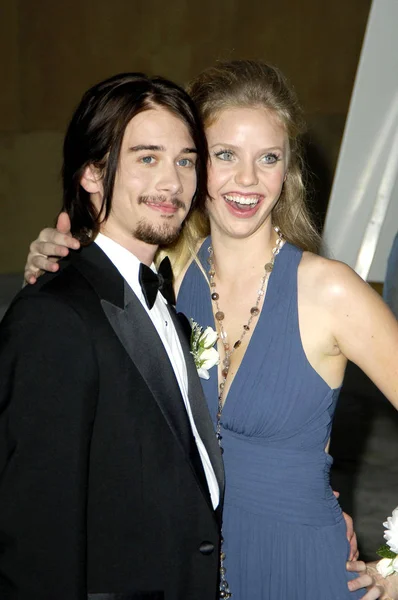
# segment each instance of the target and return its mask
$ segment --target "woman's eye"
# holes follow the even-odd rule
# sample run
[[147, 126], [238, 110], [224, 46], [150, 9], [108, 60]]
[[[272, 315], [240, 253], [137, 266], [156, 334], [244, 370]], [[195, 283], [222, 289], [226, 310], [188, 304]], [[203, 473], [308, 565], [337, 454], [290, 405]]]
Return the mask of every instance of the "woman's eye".
[[184, 159], [180, 159], [177, 164], [182, 167], [189, 167], [194, 166], [194, 162], [191, 159], [187, 158], [182, 158]]
[[221, 160], [225, 161], [229, 161], [233, 159], [233, 154], [231, 151], [227, 150], [223, 150], [218, 152], [217, 153], [216, 151], [215, 156]]
[[266, 164], [273, 164], [280, 160], [279, 156], [273, 153], [268, 153], [270, 154], [267, 154], [262, 157], [262, 161]]
[[143, 156], [145, 157], [141, 157], [140, 160], [143, 164], [153, 164], [154, 161], [155, 163], [155, 158], [152, 156]]

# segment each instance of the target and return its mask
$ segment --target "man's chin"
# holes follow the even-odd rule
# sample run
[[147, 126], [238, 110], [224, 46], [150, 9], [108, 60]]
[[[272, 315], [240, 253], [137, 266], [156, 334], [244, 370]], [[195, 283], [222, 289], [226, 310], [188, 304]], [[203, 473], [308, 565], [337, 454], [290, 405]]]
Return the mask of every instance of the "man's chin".
[[179, 235], [181, 230], [181, 226], [177, 227], [174, 227], [170, 225], [157, 226], [157, 227], [145, 222], [141, 221], [138, 225], [134, 235], [135, 238], [145, 243], [158, 246], [166, 246], [175, 242]]

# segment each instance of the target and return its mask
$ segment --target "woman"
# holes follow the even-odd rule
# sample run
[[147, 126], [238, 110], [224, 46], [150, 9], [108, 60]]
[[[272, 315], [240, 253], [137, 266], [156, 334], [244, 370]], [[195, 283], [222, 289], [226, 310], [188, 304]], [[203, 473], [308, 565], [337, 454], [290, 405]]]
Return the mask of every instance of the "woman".
[[[235, 600], [278, 598], [282, 600], [331, 600], [363, 598], [363, 592], [348, 592], [345, 564], [349, 552], [344, 519], [329, 484], [330, 456], [326, 453], [331, 423], [347, 360], [356, 361], [398, 409], [397, 363], [398, 323], [377, 295], [345, 265], [316, 256], [318, 237], [305, 209], [299, 137], [304, 127], [296, 98], [279, 71], [266, 65], [248, 61], [236, 61], [210, 68], [192, 82], [189, 90], [203, 116], [210, 153], [207, 205], [192, 212], [179, 242], [170, 250], [179, 289], [177, 308], [203, 327], [210, 325], [218, 329], [221, 361], [218, 376], [213, 368], [203, 386], [224, 455], [226, 484], [223, 524], [226, 578]], [[62, 254], [57, 247], [33, 244], [31, 254]], [[190, 259], [190, 249], [197, 250], [197, 259]], [[32, 283], [31, 270], [28, 266], [27, 277]], [[33, 264], [44, 266], [40, 259]]]

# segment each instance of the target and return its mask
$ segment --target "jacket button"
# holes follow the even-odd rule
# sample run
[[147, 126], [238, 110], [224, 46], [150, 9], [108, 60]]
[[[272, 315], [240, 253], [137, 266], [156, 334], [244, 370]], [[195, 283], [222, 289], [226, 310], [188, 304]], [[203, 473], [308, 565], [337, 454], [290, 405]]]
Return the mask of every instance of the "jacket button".
[[200, 552], [205, 555], [207, 555], [211, 554], [214, 550], [214, 544], [208, 541], [203, 541], [205, 542], [202, 542], [199, 548]]

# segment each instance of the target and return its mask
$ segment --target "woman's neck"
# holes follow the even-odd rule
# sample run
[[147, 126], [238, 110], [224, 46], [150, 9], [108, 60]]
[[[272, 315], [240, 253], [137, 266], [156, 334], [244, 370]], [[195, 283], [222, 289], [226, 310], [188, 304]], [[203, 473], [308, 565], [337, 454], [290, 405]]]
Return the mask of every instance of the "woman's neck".
[[214, 256], [214, 263], [218, 281], [232, 281], [238, 278], [248, 278], [263, 272], [264, 264], [270, 260], [272, 256], [272, 250], [275, 246], [277, 235], [272, 226], [266, 229], [259, 230], [249, 237], [243, 238], [233, 238], [220, 233], [212, 227], [211, 239]]

